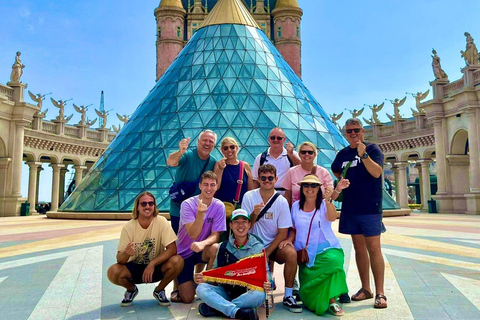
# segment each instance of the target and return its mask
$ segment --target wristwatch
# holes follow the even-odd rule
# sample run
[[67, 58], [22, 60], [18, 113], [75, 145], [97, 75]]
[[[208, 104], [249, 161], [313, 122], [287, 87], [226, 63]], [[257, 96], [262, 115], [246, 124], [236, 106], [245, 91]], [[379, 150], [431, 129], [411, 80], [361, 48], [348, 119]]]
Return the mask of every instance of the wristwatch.
[[363, 159], [367, 159], [369, 156], [367, 152], [366, 152], [360, 157]]

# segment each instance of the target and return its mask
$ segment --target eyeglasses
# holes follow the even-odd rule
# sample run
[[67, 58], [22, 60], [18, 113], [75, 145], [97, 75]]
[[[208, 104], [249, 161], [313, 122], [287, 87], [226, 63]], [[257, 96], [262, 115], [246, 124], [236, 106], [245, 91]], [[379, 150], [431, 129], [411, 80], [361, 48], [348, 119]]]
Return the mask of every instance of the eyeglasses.
[[314, 153], [314, 151], [310, 150], [302, 150], [301, 149], [300, 154], [304, 155], [306, 154], [313, 155]]
[[223, 149], [224, 151], [228, 151], [228, 149], [229, 149], [233, 150], [237, 148], [236, 147], [235, 145], [231, 145], [229, 146], [224, 146]]
[[151, 207], [155, 205], [155, 202], [151, 201], [147, 202], [142, 202], [139, 204], [143, 207], [146, 207], [147, 205]]
[[268, 182], [269, 180], [270, 182], [274, 180], [276, 178], [272, 176], [265, 177], [267, 176], [262, 176], [260, 177], [261, 181], [266, 181], [268, 178]]
[[344, 130], [347, 131], [345, 132], [349, 134], [353, 132], [358, 133], [362, 130], [360, 128], [356, 128], [354, 129], [348, 129]]
[[304, 183], [301, 185], [305, 188], [316, 188], [320, 186], [320, 184], [316, 183]]
[[280, 141], [284, 139], [284, 137], [278, 136], [270, 136], [270, 138], [269, 136], [270, 140], [274, 141], [275, 140]]

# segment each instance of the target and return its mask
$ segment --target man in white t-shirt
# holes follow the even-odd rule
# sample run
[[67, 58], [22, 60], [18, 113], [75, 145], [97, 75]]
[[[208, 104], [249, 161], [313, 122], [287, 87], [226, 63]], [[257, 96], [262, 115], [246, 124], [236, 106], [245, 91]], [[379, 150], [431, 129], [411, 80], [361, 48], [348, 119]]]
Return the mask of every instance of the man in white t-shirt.
[[250, 213], [251, 221], [253, 225], [251, 232], [262, 240], [268, 259], [284, 265], [285, 292], [283, 303], [284, 307], [290, 311], [296, 313], [302, 312], [302, 308], [297, 303], [293, 295], [293, 290], [294, 280], [297, 268], [297, 257], [295, 249], [291, 246], [278, 247], [280, 243], [287, 238], [289, 229], [292, 225], [290, 210], [287, 200], [275, 190], [275, 184], [278, 179], [276, 175], [276, 168], [270, 164], [266, 164], [259, 167], [257, 172], [260, 188], [248, 191], [243, 198], [241, 208]]
[[294, 151], [294, 145], [290, 142], [286, 142], [286, 136], [282, 128], [276, 127], [271, 130], [269, 134], [268, 142], [270, 146], [266, 151], [258, 155], [255, 159], [252, 172], [253, 174], [253, 178], [257, 187], [261, 186], [258, 181], [258, 170], [261, 165], [266, 164], [271, 164], [276, 168], [278, 180], [275, 184], [275, 189], [283, 195], [285, 190], [282, 186], [283, 179], [288, 170], [292, 167], [301, 163], [301, 160], [296, 151]]

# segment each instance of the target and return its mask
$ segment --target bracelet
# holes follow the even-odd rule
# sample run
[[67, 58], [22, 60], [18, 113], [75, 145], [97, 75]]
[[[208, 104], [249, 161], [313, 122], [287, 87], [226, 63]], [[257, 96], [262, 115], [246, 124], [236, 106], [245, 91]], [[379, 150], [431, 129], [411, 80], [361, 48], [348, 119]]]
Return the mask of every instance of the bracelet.
[[338, 192], [336, 188], [332, 191], [335, 192], [338, 194], [340, 194], [339, 190]]

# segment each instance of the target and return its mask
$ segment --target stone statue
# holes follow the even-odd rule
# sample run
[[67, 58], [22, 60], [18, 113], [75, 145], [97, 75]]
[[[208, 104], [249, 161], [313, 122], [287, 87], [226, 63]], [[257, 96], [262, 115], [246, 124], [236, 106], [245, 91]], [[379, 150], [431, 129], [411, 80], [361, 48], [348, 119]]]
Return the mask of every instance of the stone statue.
[[118, 128], [114, 125], [112, 125], [112, 130], [117, 133], [120, 131], [121, 127], [121, 126], [120, 124]]
[[375, 125], [374, 124], [374, 121], [372, 116], [371, 120], [369, 120], [363, 117], [364, 122], [371, 126]]
[[23, 73], [23, 68], [25, 68], [25, 65], [22, 64], [20, 58], [21, 52], [17, 52], [15, 58], [15, 62], [12, 66], [12, 70], [10, 78], [11, 82], [19, 83], [20, 81], [20, 79]]
[[343, 112], [339, 114], [334, 113], [331, 115], [330, 116], [332, 121], [337, 127], [338, 128], [341, 130], [339, 123], [338, 125], [338, 120], [340, 120], [343, 115]]
[[129, 121], [130, 117], [131, 116], [124, 114], [126, 115], [122, 115], [124, 116], [118, 114], [117, 112], [116, 114], [119, 120], [123, 122], [123, 123], [127, 123]]
[[[420, 107], [421, 103], [421, 101], [425, 99], [428, 96], [429, 92], [429, 88], [426, 92], [422, 93], [423, 92], [417, 92], [416, 94], [412, 94], [411, 92], [412, 97], [414, 97], [416, 101], [416, 105], [417, 111], [416, 111], [413, 109], [411, 109], [412, 113], [414, 116], [418, 114], [425, 114], [425, 110], [424, 109]], [[407, 92], [406, 94], [408, 94]]]
[[87, 107], [83, 106], [77, 107], [74, 103], [73, 106], [75, 110], [76, 111], [81, 114], [81, 119], [79, 123], [81, 125], [85, 125], [86, 117], [86, 112], [88, 109], [88, 105]]
[[[383, 108], [384, 104], [383, 102], [382, 104], [378, 105], [374, 104], [373, 106], [369, 106], [369, 107], [372, 111], [372, 118], [371, 122], [374, 124], [380, 124], [381, 122], [378, 117], [377, 112], [378, 112]], [[367, 120], [366, 122], [368, 123]]]
[[97, 115], [101, 118], [102, 118], [103, 122], [100, 128], [98, 129], [105, 129], [107, 122], [107, 118], [108, 112], [106, 111], [101, 112], [96, 109], [95, 110]]
[[[390, 116], [388, 113], [387, 115], [391, 121], [396, 120], [402, 119], [402, 117], [399, 112], [399, 107], [403, 105], [404, 104], [406, 100], [406, 96], [401, 100], [397, 99], [393, 100], [389, 100], [393, 105], [394, 107], [394, 116]], [[387, 100], [389, 99], [385, 99]]]
[[89, 127], [96, 123], [97, 119], [96, 118], [93, 120], [89, 120], [88, 117], [85, 124], [88, 128]]
[[353, 118], [358, 118], [363, 112], [364, 110], [364, 106], [362, 109], [358, 110], [355, 109], [349, 112], [351, 113]]
[[464, 51], [460, 51], [461, 55], [465, 60], [467, 66], [472, 65], [479, 65], [479, 54], [473, 38], [468, 32], [463, 33], [466, 37], [466, 50]]
[[65, 120], [64, 113], [65, 101], [61, 100], [58, 101], [58, 102], [52, 98], [51, 97], [51, 101], [54, 106], [60, 109], [59, 111], [59, 115], [56, 118], [56, 120]]
[[433, 52], [432, 59], [432, 66], [435, 78], [435, 79], [442, 80], [448, 80], [448, 76], [447, 75], [441, 67], [440, 60], [440, 59], [435, 49], [432, 49], [432, 54]]
[[40, 111], [42, 108], [43, 101], [45, 97], [46, 96], [39, 93], [40, 94], [35, 95], [29, 91], [28, 91], [30, 98], [37, 103], [37, 105], [39, 108]]

